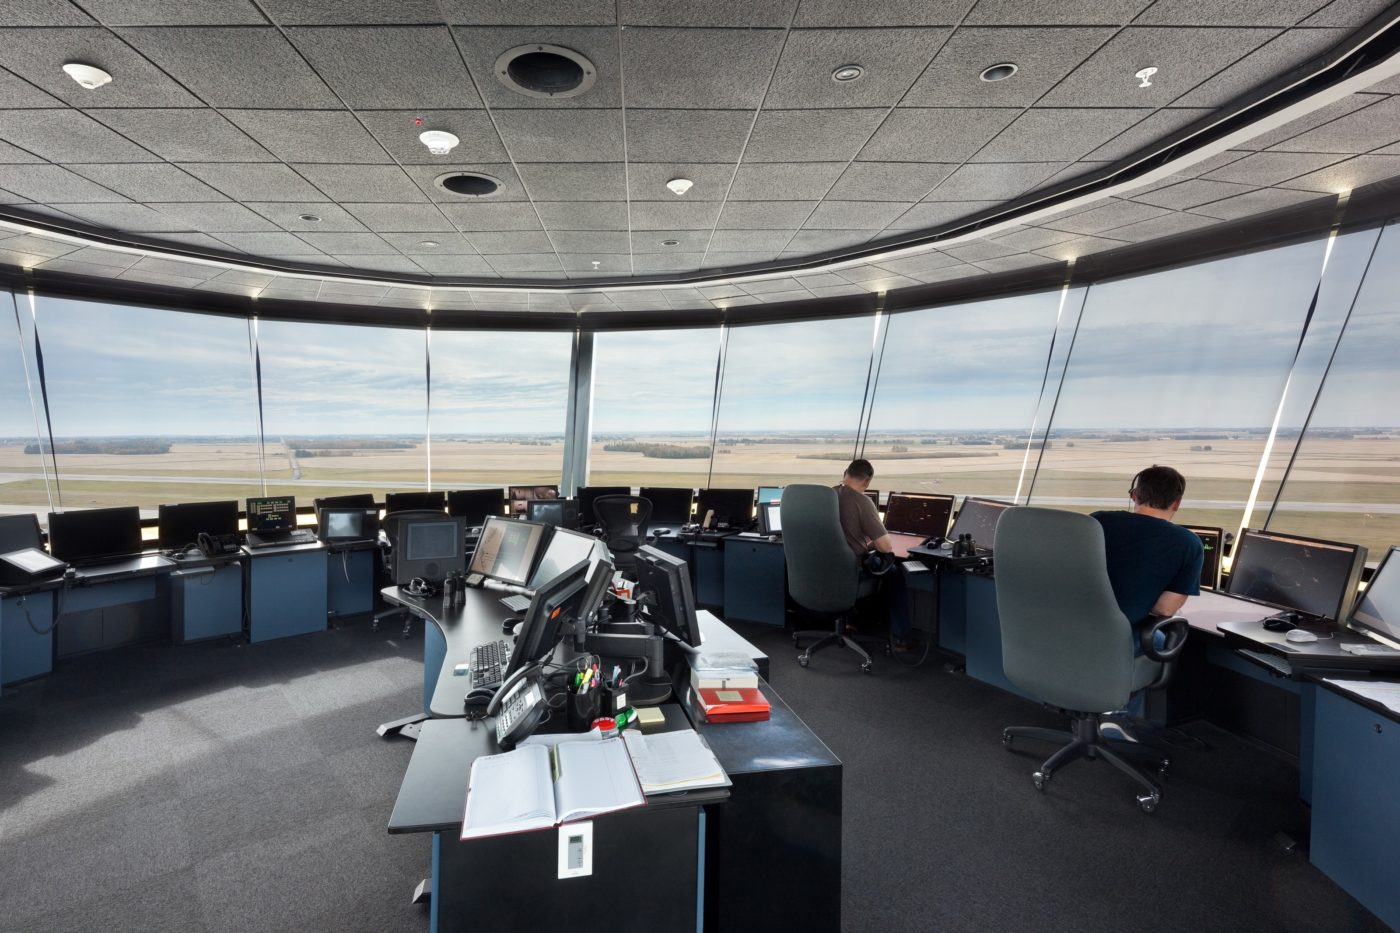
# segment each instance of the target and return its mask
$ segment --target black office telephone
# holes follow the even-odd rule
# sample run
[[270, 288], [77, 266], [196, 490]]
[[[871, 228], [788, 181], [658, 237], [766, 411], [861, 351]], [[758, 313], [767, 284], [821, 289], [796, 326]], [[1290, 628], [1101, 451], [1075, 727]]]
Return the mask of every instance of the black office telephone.
[[533, 733], [547, 718], [549, 709], [538, 664], [517, 671], [505, 681], [487, 707], [486, 715], [496, 717], [496, 736], [499, 747], [508, 750]]
[[206, 557], [214, 557], [236, 553], [240, 550], [240, 544], [237, 534], [226, 534], [212, 535], [205, 533], [199, 533], [196, 542], [199, 549]]

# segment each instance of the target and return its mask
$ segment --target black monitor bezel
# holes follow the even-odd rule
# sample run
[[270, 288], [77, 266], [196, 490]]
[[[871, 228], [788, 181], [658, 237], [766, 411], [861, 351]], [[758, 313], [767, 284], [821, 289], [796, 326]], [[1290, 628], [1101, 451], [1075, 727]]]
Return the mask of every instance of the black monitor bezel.
[[[446, 493], [448, 515], [466, 518], [470, 526], [481, 526], [489, 517], [505, 517], [506, 513], [508, 498], [504, 487], [453, 490]], [[478, 499], [483, 500], [492, 497], [495, 511], [487, 511], [483, 513], [474, 507], [479, 503], [473, 503], [473, 511], [468, 512], [463, 503]]]
[[43, 548], [43, 537], [38, 516], [32, 513], [17, 514], [0, 516], [0, 553], [31, 548]]
[[[695, 494], [694, 489], [686, 487], [639, 487], [638, 496], [647, 499], [652, 505], [652, 512], [649, 521], [650, 525], [684, 524], [689, 522], [692, 514]], [[658, 507], [658, 502], [670, 506], [677, 505], [683, 494], [685, 498], [684, 514], [678, 517]]]
[[1246, 528], [1242, 530], [1232, 549], [1230, 580], [1224, 592], [1233, 597], [1266, 606], [1314, 615], [1309, 609], [1234, 593], [1233, 588], [1237, 579], [1236, 572], [1241, 563], [1241, 558], [1249, 553], [1249, 542], [1260, 536], [1267, 536], [1274, 539], [1285, 539], [1305, 545], [1319, 545], [1336, 548], [1350, 549], [1353, 553], [1347, 581], [1330, 614], [1321, 618], [1342, 624], [1339, 620], [1345, 620], [1358, 591], [1361, 573], [1364, 567], [1367, 550], [1364, 546], [1355, 544], [1267, 530]]
[[[516, 503], [525, 503], [536, 498], [532, 491], [542, 488], [552, 489], [555, 495], [546, 498], [560, 499], [560, 484], [554, 484], [540, 483], [542, 484], [513, 485], [506, 488], [508, 507], [508, 515], [516, 517], [524, 517], [526, 506], [516, 509]], [[531, 495], [516, 497], [516, 490], [531, 490]]]
[[[566, 622], [576, 622], [578, 616], [561, 618], [564, 608], [570, 600], [579, 600], [574, 612], [581, 616], [582, 602], [588, 591], [587, 576], [593, 561], [585, 559], [562, 573], [548, 584], [536, 590], [517, 633], [509, 662], [502, 675], [507, 679], [519, 669], [542, 660], [544, 654], [551, 652], [563, 637]], [[547, 640], [548, 648], [543, 647]]]
[[[276, 532], [295, 529], [297, 525], [296, 502], [295, 496], [277, 496], [249, 497], [245, 499], [245, 518], [247, 531], [251, 533]], [[255, 527], [253, 517], [253, 503], [285, 499], [288, 503], [288, 524], [276, 527]]]
[[[712, 487], [699, 490], [696, 496], [696, 514], [703, 523], [707, 512], [713, 509], [716, 513], [714, 519], [717, 523], [729, 518], [728, 525], [747, 525], [753, 521], [754, 503], [754, 488], [720, 487]], [[747, 505], [740, 515], [721, 515], [712, 500], [717, 498], [721, 500], [732, 499], [731, 505], [738, 502], [740, 496], [747, 496]]]
[[443, 491], [409, 491], [386, 492], [384, 506], [386, 514], [404, 511], [446, 511], [446, 497]]
[[181, 548], [196, 544], [199, 534], [220, 535], [238, 535], [239, 504], [237, 500], [214, 500], [199, 502], [162, 504], [158, 506], [157, 519], [158, 534], [157, 539], [158, 547], [166, 549]]
[[[578, 514], [577, 503], [570, 499], [559, 498], [557, 499], [533, 499], [525, 500], [526, 504], [525, 520], [533, 522], [537, 522], [572, 531], [578, 524]], [[559, 514], [559, 522], [553, 522], [534, 513], [544, 508], [551, 510], [557, 507]]]
[[627, 486], [580, 486], [577, 491], [575, 497], [578, 508], [578, 520], [581, 525], [586, 526], [598, 524], [592, 510], [594, 501], [602, 496], [613, 495], [631, 496], [633, 487]]
[[314, 510], [318, 515], [323, 508], [352, 508], [377, 509], [373, 493], [358, 493], [314, 498], [313, 503]]
[[779, 494], [777, 499], [768, 501], [776, 502], [780, 502], [782, 492], [786, 486], [757, 486], [754, 490], [754, 501], [758, 506], [762, 506], [765, 502], [762, 497], [762, 490], [767, 489], [777, 489]]
[[[636, 551], [637, 594], [650, 590], [646, 578], [654, 572], [675, 585], [667, 585], [667, 595], [657, 594], [657, 615], [652, 619], [658, 627], [670, 632], [687, 645], [697, 648], [701, 645], [698, 617], [698, 605], [695, 600], [687, 562], [651, 545], [644, 545]], [[686, 616], [683, 621], [677, 621], [676, 615]], [[670, 606], [659, 605], [664, 598]]]
[[[759, 529], [761, 534], [768, 535], [781, 535], [781, 502], [760, 502], [758, 506]], [[775, 513], [779, 515], [778, 529], [772, 527], [772, 517]]]
[[1210, 557], [1204, 558], [1200, 583], [1201, 586], [1217, 591], [1220, 587], [1221, 567], [1223, 562], [1224, 534], [1223, 528], [1212, 526], [1182, 525], [1182, 527], [1201, 538], [1202, 532], [1214, 537], [1216, 541], [1216, 555], [1214, 559], [1213, 573], [1209, 570]]
[[[887, 530], [891, 533], [922, 534], [926, 538], [935, 536], [944, 538], [948, 533], [952, 518], [953, 508], [956, 503], [956, 498], [953, 494], [920, 492], [892, 492], [887, 499], [885, 508], [884, 523]], [[931, 499], [946, 503], [948, 507], [946, 518], [942, 528], [931, 532], [917, 532], [892, 527], [890, 520], [890, 514], [894, 510], [897, 499]]]
[[[323, 507], [318, 514], [318, 525], [317, 536], [319, 540], [329, 544], [347, 544], [377, 541], [379, 526], [379, 515], [377, 507]], [[361, 534], [353, 537], [332, 536], [328, 531], [331, 515], [354, 513], [361, 515]]]
[[[465, 569], [466, 563], [465, 538], [465, 524], [462, 519], [430, 510], [416, 510], [390, 514], [400, 517], [388, 524], [391, 547], [391, 574], [396, 585], [402, 585], [415, 578], [421, 578], [433, 584], [445, 580], [448, 574]], [[402, 568], [407, 564], [428, 564], [429, 560], [422, 559], [410, 560], [407, 553], [406, 540], [408, 528], [416, 524], [439, 524], [451, 522], [456, 526], [456, 553], [452, 557], [435, 559], [440, 565], [437, 572], [407, 572]]]
[[[962, 505], [958, 510], [957, 515], [953, 520], [947, 535], [948, 539], [955, 539], [959, 532], [958, 525], [969, 503], [988, 504], [1000, 507], [1000, 513], [1004, 513], [1007, 508], [1015, 507], [1015, 503], [985, 497], [971, 496], [965, 496]], [[988, 543], [974, 539], [974, 545], [983, 550], [994, 552], [995, 544], [995, 529], [994, 527], [992, 542]]]
[[[142, 539], [140, 510], [137, 505], [96, 509], [50, 512], [48, 521], [49, 533], [49, 550], [54, 558], [72, 563], [133, 556], [141, 553], [146, 548]], [[89, 530], [96, 524], [106, 524], [108, 532], [118, 532], [125, 539], [122, 546], [111, 549], [90, 550], [69, 546], [79, 541], [90, 541], [94, 538]]]
[[[475, 547], [467, 559], [467, 567], [474, 573], [479, 573], [486, 577], [513, 585], [524, 586], [532, 579], [542, 557], [549, 545], [554, 528], [549, 525], [506, 516], [489, 516], [483, 526]], [[488, 538], [488, 525], [496, 521], [518, 525], [530, 525], [543, 529], [523, 575], [520, 579], [502, 577], [488, 571], [474, 568], [476, 554], [482, 543]]]

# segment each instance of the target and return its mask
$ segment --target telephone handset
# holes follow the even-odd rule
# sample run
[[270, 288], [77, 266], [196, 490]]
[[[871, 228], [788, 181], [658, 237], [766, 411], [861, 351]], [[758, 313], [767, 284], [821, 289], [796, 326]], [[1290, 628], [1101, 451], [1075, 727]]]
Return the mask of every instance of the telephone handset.
[[497, 744], [503, 749], [510, 749], [534, 732], [548, 715], [548, 702], [538, 675], [541, 667], [533, 665], [515, 672], [499, 689], [487, 707], [486, 716], [496, 716], [496, 730]]
[[214, 557], [237, 552], [240, 548], [237, 534], [230, 534], [212, 535], [202, 532], [198, 534], [196, 543], [200, 551], [207, 557]]

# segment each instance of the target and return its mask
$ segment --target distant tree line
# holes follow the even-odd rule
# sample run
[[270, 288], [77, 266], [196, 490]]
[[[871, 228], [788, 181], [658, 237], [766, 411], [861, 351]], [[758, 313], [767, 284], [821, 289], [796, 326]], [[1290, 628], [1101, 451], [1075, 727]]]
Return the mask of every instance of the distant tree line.
[[630, 442], [612, 442], [604, 445], [603, 450], [609, 452], [620, 452], [641, 453], [644, 457], [662, 459], [697, 459], [711, 457], [711, 447], [707, 445], [686, 446], [669, 444]]
[[417, 446], [414, 442], [399, 440], [375, 439], [340, 439], [336, 440], [318, 439], [287, 439], [286, 444], [297, 450], [298, 454], [314, 455], [310, 451], [343, 450], [393, 450], [412, 449]]
[[152, 440], [112, 440], [108, 441], [84, 440], [59, 442], [53, 445], [46, 441], [42, 444], [27, 444], [24, 449], [25, 454], [55, 453], [64, 454], [158, 455], [170, 452], [171, 443]]

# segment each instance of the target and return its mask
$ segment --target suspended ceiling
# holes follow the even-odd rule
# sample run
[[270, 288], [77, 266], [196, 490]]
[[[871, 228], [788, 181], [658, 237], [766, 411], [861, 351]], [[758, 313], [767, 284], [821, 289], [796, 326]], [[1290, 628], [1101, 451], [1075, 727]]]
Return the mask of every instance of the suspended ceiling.
[[[553, 2], [206, 0], [9, 0], [0, 14], [0, 264], [33, 271], [276, 299], [413, 308], [543, 311], [710, 309], [866, 294], [1056, 263], [1248, 217], [1400, 175], [1400, 78], [1299, 99], [1283, 120], [1267, 117], [1269, 95], [1354, 48], [1385, 25], [1388, 4], [1363, 0], [1251, 0], [1229, 4], [1184, 0], [922, 0], [689, 3], [643, 0]], [[501, 51], [533, 41], [573, 48], [596, 65], [596, 83], [579, 97], [540, 100], [507, 90], [492, 72]], [[1066, 196], [1063, 208], [1037, 198], [1119, 170], [1250, 105], [1260, 112], [1213, 149], [1181, 144], [1158, 172], [1127, 173]], [[488, 199], [456, 196], [433, 184], [446, 170], [482, 171], [503, 183]], [[98, 65], [115, 76], [110, 85], [85, 91], [60, 70], [69, 60]], [[416, 137], [424, 129], [447, 129], [462, 139], [450, 156], [432, 156]], [[1013, 78], [990, 84], [977, 75], [1000, 61], [1018, 64]], [[958, 233], [959, 224], [1014, 208], [1019, 215]], [[864, 69], [858, 81], [837, 83], [832, 70], [850, 62]], [[678, 176], [695, 182], [680, 198], [664, 186]], [[1135, 73], [1155, 66], [1146, 88]]]

